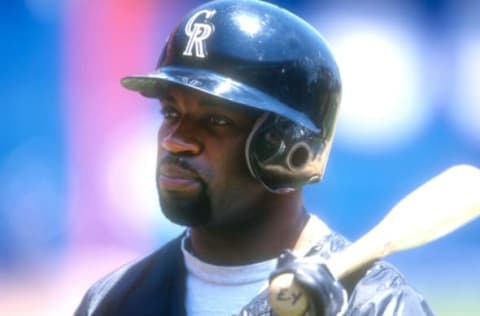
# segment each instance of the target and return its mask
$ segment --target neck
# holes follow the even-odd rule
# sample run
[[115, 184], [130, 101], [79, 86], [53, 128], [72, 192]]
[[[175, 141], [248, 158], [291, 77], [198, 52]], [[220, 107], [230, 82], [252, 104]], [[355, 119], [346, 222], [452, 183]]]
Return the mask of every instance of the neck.
[[256, 212], [256, 216], [240, 224], [228, 225], [213, 227], [199, 227], [191, 228], [191, 246], [195, 256], [206, 262], [219, 265], [243, 265], [263, 261], [277, 257], [284, 249], [293, 248], [309, 217], [304, 209], [300, 190], [286, 194], [276, 195], [266, 203]]

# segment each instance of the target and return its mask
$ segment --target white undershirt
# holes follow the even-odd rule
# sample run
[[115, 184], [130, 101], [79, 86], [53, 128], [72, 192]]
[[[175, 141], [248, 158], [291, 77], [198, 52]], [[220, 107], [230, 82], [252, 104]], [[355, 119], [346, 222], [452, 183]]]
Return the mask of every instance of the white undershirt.
[[266, 286], [269, 274], [273, 271], [276, 265], [276, 258], [269, 260], [249, 265], [235, 266], [219, 266], [206, 263], [193, 256], [185, 247], [185, 237], [182, 243], [182, 250], [184, 255], [187, 272], [186, 307], [187, 315], [204, 316], [229, 316], [238, 314], [243, 307]]
[[[195, 257], [192, 253], [188, 251], [185, 245], [188, 235], [182, 240], [182, 251], [184, 256], [187, 273], [186, 296], [186, 311], [188, 316], [226, 316], [237, 315], [242, 309], [247, 304], [267, 285], [269, 275], [275, 269], [277, 260], [276, 258], [249, 265], [235, 266], [220, 266], [207, 263]], [[310, 222], [315, 223], [315, 237], [319, 237], [329, 232], [329, 228], [313, 215]], [[295, 248], [303, 248], [311, 243], [311, 241], [301, 236]], [[311, 233], [306, 234], [301, 235], [312, 235]]]

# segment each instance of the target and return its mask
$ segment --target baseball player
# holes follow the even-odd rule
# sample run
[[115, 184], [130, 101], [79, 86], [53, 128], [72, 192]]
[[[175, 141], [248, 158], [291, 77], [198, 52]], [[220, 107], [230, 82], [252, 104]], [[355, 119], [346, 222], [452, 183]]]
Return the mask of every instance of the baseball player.
[[319, 218], [309, 213], [303, 206], [302, 186], [322, 179], [330, 151], [341, 94], [341, 83], [336, 63], [325, 41], [314, 28], [292, 13], [268, 3], [255, 0], [221, 0], [205, 3], [186, 15], [169, 36], [155, 70], [145, 75], [134, 75], [122, 79], [122, 85], [147, 97], [159, 99], [163, 118], [158, 133], [158, 151], [156, 181], [162, 212], [171, 221], [186, 227], [185, 232], [162, 248], [135, 262], [125, 265], [97, 282], [88, 290], [76, 312], [75, 316], [138, 315], [209, 315], [273, 315], [265, 288], [270, 278], [286, 271], [293, 273], [297, 282], [307, 290], [310, 300], [308, 315], [348, 315], [419, 316], [432, 314], [425, 300], [408, 285], [401, 274], [387, 262], [376, 262], [341, 282], [335, 279], [322, 262], [349, 243], [345, 238], [329, 229]]

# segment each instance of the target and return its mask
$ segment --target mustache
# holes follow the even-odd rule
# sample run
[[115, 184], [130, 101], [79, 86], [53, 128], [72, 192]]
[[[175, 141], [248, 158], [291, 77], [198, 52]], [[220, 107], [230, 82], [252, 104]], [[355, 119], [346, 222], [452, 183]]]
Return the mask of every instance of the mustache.
[[184, 169], [199, 177], [201, 180], [205, 181], [207, 176], [206, 172], [203, 171], [203, 169], [196, 166], [189, 160], [185, 157], [171, 154], [169, 153], [164, 154], [159, 160], [159, 166], [164, 165], [173, 165]]

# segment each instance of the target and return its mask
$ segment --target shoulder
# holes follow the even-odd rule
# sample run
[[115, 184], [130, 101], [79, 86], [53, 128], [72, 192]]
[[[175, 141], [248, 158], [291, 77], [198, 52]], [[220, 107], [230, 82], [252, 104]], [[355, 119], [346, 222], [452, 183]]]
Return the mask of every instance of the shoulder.
[[406, 315], [422, 315], [429, 316], [433, 314], [428, 304], [422, 296], [412, 287], [407, 282], [405, 278], [399, 270], [390, 263], [383, 261], [378, 261], [373, 264], [355, 286], [350, 298], [348, 315], [366, 315], [370, 316], [383, 315], [395, 316]]
[[180, 244], [181, 236], [173, 240], [154, 252], [146, 256], [124, 265], [111, 272], [97, 281], [88, 289], [76, 311], [75, 316], [81, 316], [92, 315], [93, 311], [97, 310], [106, 300], [111, 301], [123, 295], [123, 293], [128, 292], [130, 288], [138, 286], [146, 277], [155, 274], [156, 278], [162, 277], [158, 272], [168, 275], [168, 268], [178, 268], [178, 261], [183, 260], [181, 256]]
[[[363, 269], [342, 280], [349, 294], [349, 309], [347, 315], [375, 316], [380, 315], [398, 316], [402, 315], [433, 315], [430, 308], [425, 300], [413, 287], [409, 285], [402, 273], [392, 264], [384, 260], [380, 260], [372, 263]], [[347, 247], [351, 242], [338, 233], [332, 232], [319, 241], [313, 251], [325, 260], [335, 253], [341, 251]]]

